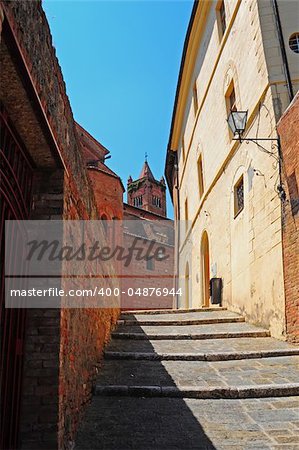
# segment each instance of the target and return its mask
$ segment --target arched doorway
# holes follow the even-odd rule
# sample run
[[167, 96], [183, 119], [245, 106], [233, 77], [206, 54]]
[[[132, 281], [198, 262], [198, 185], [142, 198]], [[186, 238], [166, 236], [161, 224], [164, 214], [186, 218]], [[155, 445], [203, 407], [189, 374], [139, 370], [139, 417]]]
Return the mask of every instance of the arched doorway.
[[189, 309], [189, 281], [190, 277], [189, 270], [189, 265], [187, 261], [185, 271], [185, 308], [188, 309]]
[[209, 241], [207, 232], [205, 231], [203, 234], [201, 241], [201, 263], [202, 285], [202, 306], [209, 306], [210, 296], [209, 288], [210, 278], [210, 264], [209, 245]]

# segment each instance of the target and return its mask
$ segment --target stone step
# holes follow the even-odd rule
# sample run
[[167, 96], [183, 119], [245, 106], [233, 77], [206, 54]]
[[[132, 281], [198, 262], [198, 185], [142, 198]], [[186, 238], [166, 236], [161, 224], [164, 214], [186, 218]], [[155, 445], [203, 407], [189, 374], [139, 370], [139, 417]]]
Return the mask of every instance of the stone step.
[[270, 337], [270, 332], [266, 330], [248, 331], [226, 332], [207, 333], [173, 334], [148, 334], [129, 332], [113, 332], [111, 336], [115, 339], [122, 339], [145, 340], [195, 340], [218, 339], [240, 338], [259, 337]]
[[171, 324], [178, 323], [178, 324], [187, 322], [200, 321], [200, 323], [211, 320], [213, 321], [211, 323], [215, 322], [219, 319], [235, 319], [239, 320], [244, 321], [243, 317], [236, 313], [225, 310], [217, 311], [205, 311], [204, 313], [196, 311], [196, 312], [181, 313], [177, 313], [173, 315], [169, 314], [156, 314], [152, 315], [144, 314], [129, 314], [125, 316], [121, 315], [119, 320], [120, 324], [124, 322], [132, 324], [138, 324], [140, 325], [146, 322], [150, 325], [160, 324], [161, 322]]
[[175, 326], [157, 326], [153, 325], [147, 326], [135, 325], [129, 326], [119, 325], [116, 330], [112, 334], [112, 338], [119, 339], [152, 340], [168, 340], [205, 339], [212, 339], [240, 337], [265, 337], [270, 336], [269, 330], [258, 328], [242, 321], [241, 323], [219, 323], [195, 325]]
[[139, 315], [148, 315], [169, 314], [178, 314], [185, 313], [200, 312], [221, 311], [225, 311], [228, 309], [225, 307], [215, 306], [215, 307], [193, 308], [195, 309], [168, 309], [146, 310], [130, 310], [122, 311], [121, 316], [132, 315], [130, 314]]
[[142, 352], [118, 351], [105, 351], [104, 356], [106, 360], [137, 360], [160, 361], [226, 361], [231, 360], [252, 359], [299, 355], [299, 348], [295, 348], [293, 349], [262, 351], [234, 352], [204, 353], [168, 353]]
[[153, 386], [183, 388], [188, 387], [199, 391], [211, 388], [216, 389], [235, 387], [246, 387], [257, 388], [262, 385], [272, 385], [275, 389], [285, 385], [299, 385], [299, 356], [285, 356], [249, 359], [239, 359], [236, 365], [236, 360], [219, 361], [175, 361], [171, 360], [161, 361], [133, 360], [105, 360], [96, 382], [96, 386]]
[[234, 386], [219, 388], [200, 388], [185, 386], [175, 387], [177, 386], [158, 386], [112, 385], [106, 386], [96, 385], [94, 389], [94, 395], [99, 396], [113, 396], [146, 397], [190, 398], [197, 399], [243, 399], [250, 398], [285, 397], [298, 396], [299, 392], [299, 382], [292, 384], [287, 384], [275, 385], [271, 384], [255, 386]]
[[265, 352], [279, 350], [292, 350], [298, 351], [299, 347], [270, 337], [256, 337], [252, 338], [243, 339], [235, 338], [226, 339], [186, 340], [152, 340], [154, 341], [146, 340], [112, 339], [106, 347], [105, 351], [118, 352], [148, 353], [161, 354], [197, 354], [232, 353]]
[[194, 325], [224, 323], [238, 323], [245, 322], [245, 317], [224, 317], [222, 318], [209, 318], [205, 319], [205, 318], [185, 320], [161, 320], [163, 321], [158, 320], [152, 321], [154, 320], [118, 320], [117, 325], [131, 326], [137, 325], [144, 326], [175, 326]]

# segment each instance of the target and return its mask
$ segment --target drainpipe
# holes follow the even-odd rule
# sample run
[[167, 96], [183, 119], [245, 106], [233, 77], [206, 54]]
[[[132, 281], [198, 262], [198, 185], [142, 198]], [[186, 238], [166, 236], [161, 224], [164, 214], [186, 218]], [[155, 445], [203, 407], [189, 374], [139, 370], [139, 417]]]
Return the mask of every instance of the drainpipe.
[[[174, 168], [176, 172], [176, 184], [175, 188], [177, 191], [177, 236], [176, 249], [177, 247], [176, 256], [176, 266], [177, 270], [176, 277], [176, 284], [175, 282], [176, 288], [176, 293], [178, 290], [179, 284], [178, 279], [179, 281], [179, 255], [180, 235], [180, 206], [179, 185], [179, 172], [178, 168], [177, 153], [176, 155], [176, 163], [174, 164]], [[176, 295], [176, 306], [178, 309], [178, 295]]]
[[282, 54], [283, 66], [286, 80], [289, 98], [290, 103], [294, 97], [294, 95], [292, 83], [290, 73], [289, 66], [287, 58], [285, 46], [282, 29], [280, 17], [277, 0], [272, 0], [272, 4], [275, 20], [276, 27], [279, 39], [281, 54]]

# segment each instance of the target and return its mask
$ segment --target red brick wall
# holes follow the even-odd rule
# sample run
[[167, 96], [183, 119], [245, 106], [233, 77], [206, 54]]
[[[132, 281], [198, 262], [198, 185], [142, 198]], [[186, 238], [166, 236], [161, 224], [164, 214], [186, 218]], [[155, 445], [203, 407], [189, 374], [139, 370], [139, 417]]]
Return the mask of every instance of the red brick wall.
[[[59, 448], [67, 448], [73, 442], [77, 425], [85, 406], [91, 397], [92, 385], [95, 379], [104, 345], [108, 341], [111, 330], [116, 322], [119, 314], [119, 309], [81, 309], [28, 310], [25, 357], [23, 398], [21, 428], [22, 449]], [[33, 218], [55, 219], [62, 218], [69, 220], [87, 219], [88, 215], [72, 179], [58, 172], [51, 175], [48, 171], [39, 173], [35, 180]], [[99, 281], [103, 287], [112, 285], [110, 279]], [[104, 236], [96, 236], [100, 240], [104, 240]], [[79, 280], [78, 287], [82, 287]]]
[[[86, 403], [91, 395], [91, 387], [104, 344], [119, 314], [119, 309], [89, 309], [39, 310], [28, 310], [24, 370], [24, 382], [21, 427], [21, 447], [25, 449], [70, 448], [74, 439], [74, 435], [78, 421]], [[66, 165], [66, 171], [39, 167], [35, 174], [35, 180], [32, 219], [94, 219], [98, 217], [97, 206], [85, 165], [61, 71], [53, 46], [49, 27], [40, 1], [4, 2], [5, 16], [14, 32], [41, 104]], [[18, 133], [23, 137], [25, 133], [31, 134], [32, 130], [23, 130]], [[20, 99], [16, 97], [15, 101], [18, 105]], [[98, 238], [104, 239], [104, 234]]]
[[[86, 405], [91, 398], [92, 387], [99, 367], [98, 364], [101, 358], [104, 346], [107, 342], [119, 315], [119, 309], [106, 308], [102, 309], [95, 308], [75, 309], [61, 309], [60, 336], [60, 355], [59, 362], [60, 366], [59, 379], [59, 413], [58, 444], [59, 448], [68, 448], [73, 442], [78, 423]], [[70, 220], [89, 219], [88, 215], [81, 200], [76, 185], [67, 177], [64, 184], [64, 218]], [[112, 287], [113, 279], [100, 279], [99, 284], [103, 287]], [[105, 239], [103, 230], [103, 236], [96, 236], [102, 243]], [[79, 281], [78, 288], [83, 287]], [[111, 264], [111, 271], [114, 270]]]
[[113, 220], [111, 219], [116, 218], [120, 221], [123, 217], [123, 189], [119, 179], [114, 177], [113, 175], [106, 174], [102, 171], [98, 170], [95, 168], [89, 168], [88, 172], [92, 185], [95, 197], [98, 213], [100, 219], [104, 214], [108, 220]]
[[299, 94], [297, 94], [291, 105], [282, 117], [278, 125], [278, 131], [281, 141], [282, 163], [282, 177], [283, 185], [287, 195], [286, 200], [283, 204], [283, 221], [282, 226], [283, 248], [283, 256], [285, 287], [286, 331], [288, 340], [294, 342], [299, 342], [299, 238], [299, 196], [298, 192], [299, 180]]

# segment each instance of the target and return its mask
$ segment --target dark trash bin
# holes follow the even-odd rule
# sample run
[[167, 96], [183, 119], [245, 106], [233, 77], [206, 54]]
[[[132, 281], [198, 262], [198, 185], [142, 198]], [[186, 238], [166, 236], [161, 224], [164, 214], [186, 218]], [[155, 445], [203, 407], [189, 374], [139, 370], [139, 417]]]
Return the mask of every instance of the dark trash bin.
[[221, 306], [222, 302], [222, 278], [214, 278], [210, 279], [210, 290], [211, 300], [211, 304]]

